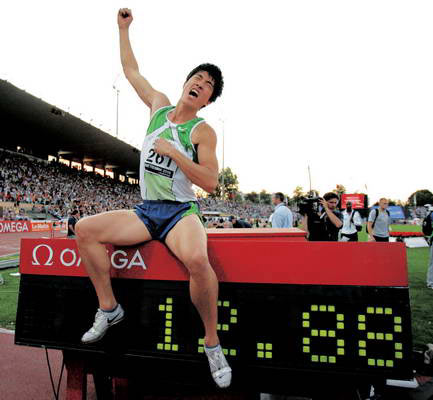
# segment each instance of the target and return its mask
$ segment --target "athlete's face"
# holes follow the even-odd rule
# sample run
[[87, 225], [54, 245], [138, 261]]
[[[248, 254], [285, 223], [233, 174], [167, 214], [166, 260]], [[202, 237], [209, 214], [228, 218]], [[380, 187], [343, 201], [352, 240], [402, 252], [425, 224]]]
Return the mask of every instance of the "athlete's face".
[[209, 100], [213, 92], [214, 86], [214, 81], [212, 77], [205, 71], [199, 71], [194, 75], [184, 84], [184, 88], [182, 96], [182, 100], [186, 103], [199, 109], [209, 104]]

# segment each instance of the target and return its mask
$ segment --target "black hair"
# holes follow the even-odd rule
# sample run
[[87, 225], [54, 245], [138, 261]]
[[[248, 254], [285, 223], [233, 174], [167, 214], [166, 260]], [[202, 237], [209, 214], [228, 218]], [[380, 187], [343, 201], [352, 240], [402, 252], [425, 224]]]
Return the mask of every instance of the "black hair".
[[328, 201], [335, 198], [335, 199], [339, 200], [339, 196], [335, 193], [333, 192], [329, 192], [327, 193], [323, 196], [324, 200]]
[[185, 82], [186, 82], [193, 76], [197, 73], [201, 71], [205, 71], [212, 77], [214, 81], [214, 85], [212, 94], [209, 100], [210, 102], [214, 102], [221, 94], [224, 86], [224, 82], [222, 74], [220, 68], [213, 64], [207, 63], [203, 63], [205, 64], [201, 64], [192, 70], [188, 75]]
[[71, 214], [72, 215], [78, 214], [79, 212], [79, 211], [75, 209], [75, 210], [72, 211]]
[[276, 192], [274, 195], [277, 199], [278, 197], [280, 201], [283, 202], [284, 202], [284, 194], [280, 192]]

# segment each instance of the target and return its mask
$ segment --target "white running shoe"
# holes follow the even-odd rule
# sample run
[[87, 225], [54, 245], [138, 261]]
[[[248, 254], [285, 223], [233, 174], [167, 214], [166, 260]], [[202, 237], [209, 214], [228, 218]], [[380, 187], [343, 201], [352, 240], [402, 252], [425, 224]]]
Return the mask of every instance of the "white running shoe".
[[232, 371], [226, 359], [222, 349], [220, 345], [212, 348], [207, 348], [205, 345], [205, 352], [208, 358], [210, 368], [212, 376], [216, 384], [221, 388], [225, 388], [229, 386], [231, 382], [232, 375]]
[[119, 303], [116, 308], [113, 312], [109, 313], [105, 312], [98, 308], [93, 325], [81, 338], [81, 343], [88, 344], [96, 342], [103, 338], [107, 330], [112, 326], [120, 322], [124, 319], [124, 310]]

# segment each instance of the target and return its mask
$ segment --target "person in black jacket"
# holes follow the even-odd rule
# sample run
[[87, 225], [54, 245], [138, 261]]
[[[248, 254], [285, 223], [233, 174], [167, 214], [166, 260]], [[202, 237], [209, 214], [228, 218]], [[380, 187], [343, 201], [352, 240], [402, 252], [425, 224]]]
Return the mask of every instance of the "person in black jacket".
[[251, 225], [247, 222], [241, 219], [237, 219], [235, 216], [231, 216], [230, 219], [233, 225], [233, 228], [251, 228]]
[[318, 212], [311, 212], [303, 216], [303, 226], [307, 233], [307, 237], [309, 241], [338, 241], [338, 235], [339, 231], [343, 225], [343, 218], [341, 212], [336, 209], [339, 201], [339, 196], [333, 192], [327, 192], [319, 201], [322, 209]]
[[79, 217], [79, 213], [78, 210], [73, 210], [71, 213], [70, 217], [68, 219], [68, 230], [67, 237], [70, 238], [75, 238], [75, 225], [78, 221]]

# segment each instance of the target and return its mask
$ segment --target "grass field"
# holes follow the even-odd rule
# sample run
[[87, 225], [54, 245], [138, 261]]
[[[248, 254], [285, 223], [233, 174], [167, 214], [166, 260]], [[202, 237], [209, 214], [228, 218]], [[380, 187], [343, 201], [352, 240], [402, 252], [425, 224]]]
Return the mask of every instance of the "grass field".
[[4, 280], [4, 284], [0, 286], [0, 327], [13, 330], [15, 329], [16, 310], [17, 306], [18, 294], [20, 277], [16, 277], [10, 276], [10, 273], [18, 272], [18, 268], [10, 268], [6, 269], [0, 270], [0, 274], [2, 275]]
[[16, 254], [12, 254], [5, 256], [0, 257], [0, 262], [3, 261], [11, 260], [16, 259], [18, 258], [19, 254], [20, 253], [14, 253]]
[[[426, 275], [429, 258], [429, 248], [421, 248], [417, 249], [407, 249], [412, 317], [413, 343], [415, 348], [419, 348], [425, 344], [433, 342], [433, 317], [432, 313], [433, 297], [433, 290], [426, 288]], [[15, 327], [15, 322], [19, 283], [19, 277], [13, 277], [8, 274], [18, 271], [18, 268], [0, 270], [5, 281], [4, 285], [0, 286], [0, 327], [13, 330]], [[393, 225], [393, 231], [420, 231], [420, 227], [409, 225]], [[367, 241], [367, 236], [364, 229], [360, 234], [360, 241]]]

